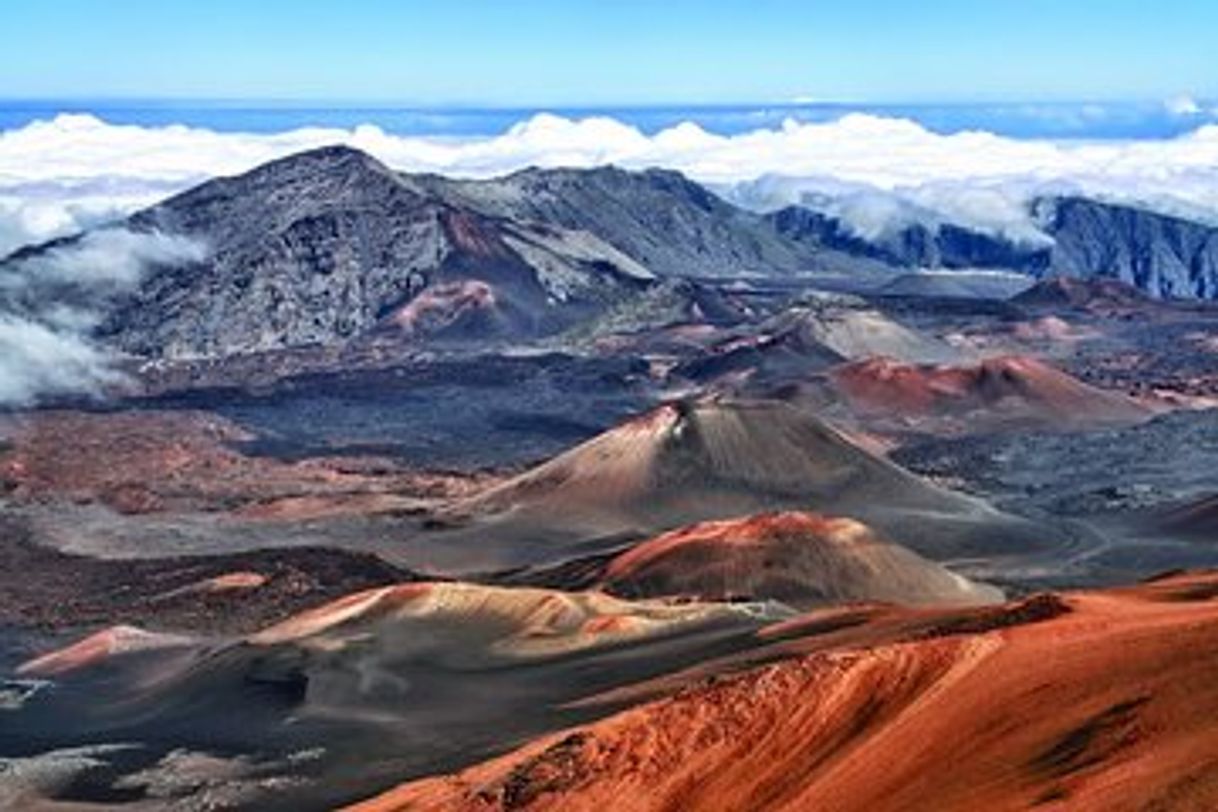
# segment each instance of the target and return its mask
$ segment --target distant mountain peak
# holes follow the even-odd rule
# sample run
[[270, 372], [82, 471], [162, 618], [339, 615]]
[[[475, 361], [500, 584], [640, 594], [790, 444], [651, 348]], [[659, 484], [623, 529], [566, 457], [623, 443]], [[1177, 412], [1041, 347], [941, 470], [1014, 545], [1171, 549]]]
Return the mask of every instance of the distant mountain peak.
[[399, 174], [368, 153], [344, 144], [333, 144], [285, 156], [260, 165], [242, 174], [218, 180], [254, 182], [261, 181], [280, 183], [290, 182], [294, 178], [306, 179], [313, 182], [328, 178], [334, 180], [362, 176], [372, 176], [396, 180], [400, 178]]
[[387, 167], [368, 153], [346, 144], [336, 143], [295, 153], [262, 165], [261, 169], [269, 169], [279, 165], [302, 164], [312, 163], [333, 165], [347, 162], [356, 161], [375, 166], [390, 171]]

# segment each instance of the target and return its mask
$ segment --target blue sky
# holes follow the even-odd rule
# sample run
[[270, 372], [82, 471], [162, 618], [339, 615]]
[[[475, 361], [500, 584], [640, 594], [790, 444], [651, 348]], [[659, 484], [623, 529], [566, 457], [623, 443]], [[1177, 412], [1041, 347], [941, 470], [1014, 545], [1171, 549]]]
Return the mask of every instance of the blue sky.
[[1183, 95], [1218, 98], [1218, 3], [1213, 0], [926, 0], [837, 0], [833, 2], [770, 0], [656, 0], [565, 0], [432, 2], [259, 0], [8, 0], [0, 11], [5, 36], [0, 55], [0, 98], [149, 98], [302, 99], [503, 106], [775, 102], [805, 97], [850, 102], [1155, 99]]

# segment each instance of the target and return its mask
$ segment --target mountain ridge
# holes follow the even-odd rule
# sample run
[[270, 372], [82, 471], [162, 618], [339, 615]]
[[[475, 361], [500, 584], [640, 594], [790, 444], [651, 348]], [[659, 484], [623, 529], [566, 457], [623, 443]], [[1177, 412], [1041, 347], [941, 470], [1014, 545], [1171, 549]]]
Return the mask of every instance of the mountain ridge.
[[[131, 216], [123, 223], [129, 231], [198, 241], [206, 254], [150, 261], [133, 290], [105, 296], [93, 335], [107, 346], [138, 357], [175, 359], [219, 356], [383, 338], [464, 343], [531, 341], [597, 318], [665, 279], [765, 279], [874, 288], [913, 268], [996, 268], [1042, 278], [1114, 279], [1135, 287], [1153, 298], [1218, 298], [1218, 228], [1134, 208], [1080, 198], [1042, 199], [1032, 206], [1052, 244], [1027, 245], [953, 224], [914, 225], [880, 238], [865, 239], [829, 215], [796, 206], [763, 216], [737, 207], [673, 170], [629, 171], [618, 167], [527, 169], [482, 181], [400, 173], [351, 146], [329, 146], [281, 158], [235, 176], [213, 179]], [[72, 238], [22, 249], [0, 263], [0, 269], [20, 269], [22, 262], [73, 246]]]

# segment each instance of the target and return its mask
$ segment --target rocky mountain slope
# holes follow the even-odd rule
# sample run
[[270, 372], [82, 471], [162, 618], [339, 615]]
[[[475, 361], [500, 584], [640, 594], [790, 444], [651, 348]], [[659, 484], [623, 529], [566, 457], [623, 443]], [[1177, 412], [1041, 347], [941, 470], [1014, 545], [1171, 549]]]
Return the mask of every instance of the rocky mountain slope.
[[[110, 310], [97, 332], [108, 342], [139, 356], [173, 358], [209, 356], [342, 342], [377, 334], [456, 340], [527, 339], [556, 332], [608, 312], [665, 278], [727, 278], [781, 276], [822, 271], [864, 276], [883, 269], [879, 263], [787, 239], [759, 215], [735, 207], [677, 173], [660, 170], [630, 172], [616, 168], [527, 170], [502, 178], [476, 181], [397, 173], [357, 150], [336, 145], [276, 160], [237, 177], [215, 179], [131, 217], [126, 226], [138, 233], [156, 232], [194, 240], [206, 253], [181, 262], [150, 263], [138, 288]], [[23, 261], [39, 252], [35, 247], [16, 258]]]
[[858, 235], [847, 224], [832, 216], [795, 205], [767, 215], [777, 232], [794, 242], [874, 259], [894, 266], [957, 269], [989, 268], [1009, 270], [1040, 277], [1055, 276], [1084, 279], [1110, 279], [1128, 284], [1155, 298], [1209, 299], [1218, 298], [1218, 228], [1140, 208], [1078, 197], [1044, 198], [1033, 203], [1032, 212], [1046, 238], [1032, 245], [948, 223], [933, 225], [917, 223], [869, 239]]
[[148, 357], [185, 358], [344, 342], [377, 334], [452, 340], [526, 339], [557, 332], [610, 311], [667, 277], [780, 276], [832, 268], [863, 273], [864, 266], [842, 255], [822, 262], [820, 247], [793, 243], [774, 231], [762, 216], [738, 209], [675, 172], [656, 170], [629, 172], [616, 168], [527, 170], [502, 178], [476, 181], [396, 173], [358, 150], [335, 146], [280, 159], [236, 177], [215, 179], [131, 217], [127, 225], [137, 233], [156, 232], [192, 239], [206, 248], [205, 257], [176, 264], [152, 264], [137, 290], [114, 307], [97, 332], [125, 351]]
[[[1000, 269], [1020, 274], [1120, 280], [1158, 299], [1218, 297], [1218, 229], [1152, 212], [1077, 198], [1038, 201], [1034, 213], [1045, 233], [1045, 240], [1031, 245], [949, 224], [918, 224], [869, 240], [827, 215], [796, 206], [765, 216], [736, 207], [677, 173], [658, 169], [635, 172], [609, 167], [586, 169], [531, 169], [488, 181], [400, 174], [357, 150], [336, 145], [282, 158], [235, 177], [217, 178], [138, 213], [100, 240], [98, 232], [20, 251], [0, 263], [0, 278], [14, 278], [30, 268], [53, 265], [77, 248], [76, 260], [127, 267], [103, 291], [66, 278], [52, 287], [4, 283], [4, 309], [30, 310], [12, 291], [37, 290], [37, 298], [91, 311], [86, 328], [110, 346], [141, 357], [183, 359], [345, 343], [379, 337], [456, 342], [533, 340], [618, 311], [664, 279], [805, 279], [809, 285], [879, 289], [912, 268]], [[674, 289], [689, 299], [690, 310], [700, 291], [694, 286]], [[100, 250], [125, 252], [122, 260]]]
[[206, 244], [207, 258], [191, 264], [151, 269], [140, 286], [102, 325], [100, 332], [124, 349], [141, 355], [172, 357], [225, 354], [342, 341], [383, 329], [407, 334], [437, 334], [460, 337], [535, 335], [564, 327], [653, 282], [653, 273], [590, 233], [493, 217], [460, 206], [354, 150], [335, 146], [275, 161], [239, 177], [214, 180], [132, 217], [130, 227], [184, 235]]
[[438, 194], [456, 200], [487, 215], [528, 222], [542, 222], [564, 228], [587, 231], [596, 234], [659, 276], [731, 277], [779, 275], [814, 267], [813, 258], [821, 248], [794, 244], [773, 231], [761, 216], [734, 206], [676, 172], [658, 169], [635, 172], [607, 166], [590, 169], [528, 169], [496, 180], [455, 182], [432, 176], [423, 180]]
[[1218, 228], [1127, 206], [1114, 205], [1080, 198], [1067, 198], [1043, 204], [1048, 233], [1055, 238], [1049, 261], [1055, 274], [1069, 277], [1088, 278], [1096, 276], [1115, 279], [1132, 285], [1156, 298], [1218, 299]]

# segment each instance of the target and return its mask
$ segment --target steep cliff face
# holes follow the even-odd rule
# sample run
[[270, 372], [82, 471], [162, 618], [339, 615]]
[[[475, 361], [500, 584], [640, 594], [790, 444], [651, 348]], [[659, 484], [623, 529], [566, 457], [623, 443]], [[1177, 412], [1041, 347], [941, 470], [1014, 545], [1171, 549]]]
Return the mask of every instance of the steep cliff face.
[[1156, 298], [1218, 299], [1218, 229], [1209, 226], [1132, 207], [1115, 205], [1079, 198], [1065, 198], [1040, 204], [1047, 228], [1055, 242], [1051, 252], [1051, 268], [1056, 275], [1080, 278], [1101, 277], [1115, 279], [1132, 285]]
[[1045, 198], [1032, 204], [1032, 212], [1047, 238], [1043, 244], [1020, 243], [1003, 236], [976, 231], [950, 223], [935, 225], [913, 224], [870, 239], [857, 235], [843, 220], [795, 205], [766, 216], [777, 233], [794, 242], [878, 260], [893, 266], [949, 269], [990, 268], [1009, 270], [1040, 277], [1057, 276], [1085, 279], [1114, 279], [1129, 284], [1155, 298], [1218, 299], [1218, 228], [1142, 209], [1077, 197]]

